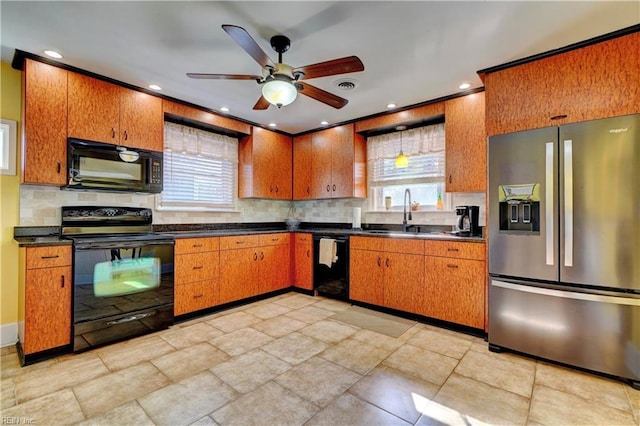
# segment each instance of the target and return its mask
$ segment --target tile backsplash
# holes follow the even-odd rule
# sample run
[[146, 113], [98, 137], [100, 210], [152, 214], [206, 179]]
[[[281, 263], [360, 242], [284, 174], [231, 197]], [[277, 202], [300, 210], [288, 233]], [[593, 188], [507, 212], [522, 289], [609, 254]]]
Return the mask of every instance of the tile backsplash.
[[[402, 212], [367, 212], [367, 200], [349, 199], [298, 201], [297, 202], [257, 199], [238, 199], [237, 211], [230, 212], [184, 211], [170, 211], [157, 209], [155, 195], [131, 194], [89, 191], [71, 191], [45, 186], [20, 185], [20, 226], [59, 226], [61, 219], [60, 206], [120, 206], [153, 208], [154, 212], [154, 224], [230, 223], [278, 222], [292, 216], [306, 222], [352, 223], [353, 209], [358, 206], [362, 212], [362, 223], [398, 224], [402, 223]], [[453, 225], [457, 222], [454, 211], [439, 211], [437, 212], [414, 212], [412, 223], [427, 225]], [[451, 205], [480, 205], [480, 224], [485, 224], [485, 193], [452, 193], [451, 198]]]

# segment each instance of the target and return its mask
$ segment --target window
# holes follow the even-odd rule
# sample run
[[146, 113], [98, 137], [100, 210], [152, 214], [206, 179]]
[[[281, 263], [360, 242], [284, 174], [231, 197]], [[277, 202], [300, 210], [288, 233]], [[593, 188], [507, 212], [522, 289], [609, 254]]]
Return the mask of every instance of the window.
[[[410, 189], [412, 201], [419, 204], [419, 210], [435, 210], [439, 197], [444, 200], [445, 160], [445, 143], [444, 124], [436, 124], [423, 127], [371, 137], [367, 141], [368, 175], [370, 194], [370, 209], [374, 211], [395, 210], [403, 210], [405, 188]], [[408, 168], [395, 168], [395, 159], [401, 149], [408, 159]], [[385, 197], [390, 197], [390, 206], [385, 206]]]
[[2, 119], [0, 125], [0, 173], [7, 175], [16, 175], [16, 122], [12, 120], [8, 120]]
[[177, 124], [165, 122], [164, 133], [164, 171], [163, 191], [158, 198], [158, 208], [170, 210], [235, 210], [237, 189], [238, 147], [238, 140], [233, 138]]

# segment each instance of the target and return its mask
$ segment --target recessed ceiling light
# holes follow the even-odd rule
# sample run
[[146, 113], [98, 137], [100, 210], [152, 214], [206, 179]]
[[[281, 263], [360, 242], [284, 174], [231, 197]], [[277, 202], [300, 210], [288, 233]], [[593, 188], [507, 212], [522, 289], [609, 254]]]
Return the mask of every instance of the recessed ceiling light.
[[59, 53], [55, 51], [51, 50], [47, 50], [43, 52], [48, 56], [56, 59], [60, 59], [64, 57]]
[[327, 125], [330, 124], [326, 121], [323, 121], [319, 124], [323, 125]]
[[154, 84], [150, 84], [148, 87], [153, 90], [159, 91], [163, 89], [158, 85]]
[[468, 83], [464, 83], [460, 85], [459, 88], [463, 90], [466, 89], [470, 88], [471, 86], [472, 85]]
[[392, 108], [396, 108], [394, 107], [398, 106], [394, 103], [388, 103], [386, 107], [390, 109]]
[[272, 122], [273, 123], [269, 123], [269, 127], [277, 127], [277, 124]]
[[220, 108], [220, 111], [225, 112], [229, 112], [229, 108], [225, 106], [224, 106]]

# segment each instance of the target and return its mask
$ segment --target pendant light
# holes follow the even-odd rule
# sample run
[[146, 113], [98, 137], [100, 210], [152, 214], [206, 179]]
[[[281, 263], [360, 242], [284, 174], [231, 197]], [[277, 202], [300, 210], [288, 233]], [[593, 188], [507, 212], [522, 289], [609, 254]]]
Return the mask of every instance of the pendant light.
[[398, 155], [395, 160], [395, 167], [398, 168], [404, 168], [408, 167], [408, 159], [404, 154], [402, 148], [402, 131], [406, 129], [406, 126], [398, 126], [395, 130], [400, 130], [401, 142], [401, 146], [400, 151]]

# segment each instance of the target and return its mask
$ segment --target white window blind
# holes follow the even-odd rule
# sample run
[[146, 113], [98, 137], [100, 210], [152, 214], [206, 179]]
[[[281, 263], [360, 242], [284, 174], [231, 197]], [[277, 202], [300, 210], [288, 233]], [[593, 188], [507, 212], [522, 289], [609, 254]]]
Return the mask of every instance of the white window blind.
[[[413, 196], [413, 201], [418, 201], [424, 209], [435, 208], [439, 193], [443, 197], [445, 173], [445, 138], [444, 123], [371, 137], [367, 139], [368, 178], [373, 210], [384, 210], [384, 197], [388, 196], [392, 197], [394, 209], [401, 208], [403, 201], [404, 189], [409, 188]], [[408, 168], [395, 168], [395, 160], [401, 149], [408, 159]]]
[[160, 208], [187, 210], [218, 209], [231, 209], [235, 208], [237, 190], [238, 140], [233, 138], [173, 123], [165, 122], [164, 133], [164, 171], [163, 191], [160, 197]]

